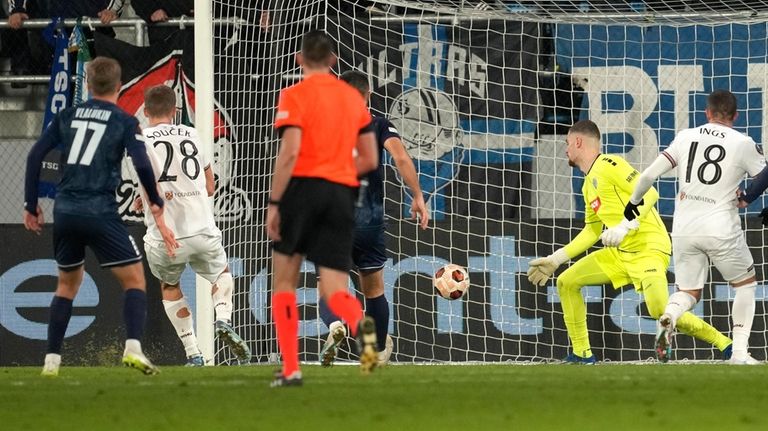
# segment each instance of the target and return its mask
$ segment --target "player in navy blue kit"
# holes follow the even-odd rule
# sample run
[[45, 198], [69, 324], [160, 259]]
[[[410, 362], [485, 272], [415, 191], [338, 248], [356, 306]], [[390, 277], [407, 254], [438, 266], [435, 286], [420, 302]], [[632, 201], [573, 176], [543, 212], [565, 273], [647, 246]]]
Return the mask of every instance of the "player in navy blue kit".
[[[401, 140], [398, 131], [388, 119], [373, 115], [372, 119], [379, 155], [379, 168], [366, 175], [367, 187], [361, 187], [355, 215], [356, 222], [353, 252], [353, 261], [358, 270], [361, 288], [365, 297], [365, 312], [374, 319], [376, 324], [379, 359], [379, 366], [387, 363], [393, 349], [392, 338], [388, 335], [389, 315], [389, 303], [384, 294], [383, 269], [387, 259], [385, 238], [383, 166], [383, 151], [386, 149], [392, 157], [400, 175], [413, 196], [411, 214], [413, 218], [418, 217], [418, 223], [423, 230], [427, 228], [429, 217], [414, 165]], [[333, 314], [322, 299], [319, 304], [321, 318], [330, 330], [328, 337], [320, 353], [321, 363], [325, 367], [332, 364], [336, 356], [337, 347], [346, 335], [346, 329], [340, 320]], [[367, 76], [359, 71], [347, 71], [339, 77], [359, 91], [368, 102], [370, 95], [370, 89]]]
[[42, 230], [43, 218], [37, 197], [40, 170], [44, 156], [56, 147], [62, 152], [60, 164], [62, 176], [58, 185], [54, 208], [53, 236], [55, 256], [59, 271], [57, 288], [51, 303], [48, 331], [48, 348], [42, 375], [57, 376], [61, 360], [61, 346], [72, 312], [72, 304], [83, 278], [86, 245], [94, 251], [102, 267], [111, 269], [124, 290], [124, 317], [127, 336], [122, 362], [147, 374], [155, 374], [159, 371], [144, 355], [139, 341], [143, 335], [146, 316], [146, 287], [140, 252], [121, 221], [115, 196], [115, 190], [121, 179], [120, 166], [126, 150], [131, 157], [140, 181], [148, 193], [151, 211], [160, 229], [168, 254], [173, 255], [177, 244], [163, 217], [163, 201], [157, 192], [155, 179], [137, 120], [120, 109], [116, 104], [120, 88], [121, 67], [115, 60], [99, 56], [87, 65], [87, 85], [94, 99], [59, 112], [28, 154], [25, 184], [24, 224], [27, 229], [38, 233]]

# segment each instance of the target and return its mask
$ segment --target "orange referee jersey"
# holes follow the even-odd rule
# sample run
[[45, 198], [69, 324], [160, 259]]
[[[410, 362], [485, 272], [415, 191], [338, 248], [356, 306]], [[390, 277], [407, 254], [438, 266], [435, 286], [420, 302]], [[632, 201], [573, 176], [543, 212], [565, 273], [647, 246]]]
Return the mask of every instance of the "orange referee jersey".
[[275, 128], [294, 126], [302, 129], [301, 145], [297, 160], [291, 177], [314, 177], [354, 187], [359, 185], [353, 152], [360, 131], [371, 123], [371, 117], [363, 98], [357, 90], [330, 74], [318, 74], [309, 77], [296, 84], [281, 91], [275, 122]]

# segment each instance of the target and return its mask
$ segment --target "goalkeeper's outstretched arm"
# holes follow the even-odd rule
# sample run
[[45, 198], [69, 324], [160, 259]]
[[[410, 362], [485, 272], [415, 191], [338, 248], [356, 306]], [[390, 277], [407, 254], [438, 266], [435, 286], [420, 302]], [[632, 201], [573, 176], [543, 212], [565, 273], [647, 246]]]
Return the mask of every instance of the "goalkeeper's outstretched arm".
[[538, 286], [544, 286], [560, 265], [579, 255], [588, 249], [598, 241], [603, 225], [603, 224], [593, 213], [588, 215], [585, 221], [585, 225], [581, 232], [566, 245], [548, 256], [532, 260], [529, 265], [528, 276], [529, 281]]

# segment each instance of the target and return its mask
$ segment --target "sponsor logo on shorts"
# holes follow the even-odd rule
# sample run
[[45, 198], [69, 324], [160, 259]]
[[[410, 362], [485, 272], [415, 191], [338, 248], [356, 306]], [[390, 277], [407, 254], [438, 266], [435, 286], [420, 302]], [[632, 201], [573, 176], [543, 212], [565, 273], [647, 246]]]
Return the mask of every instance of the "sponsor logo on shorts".
[[590, 202], [590, 206], [595, 213], [596, 213], [599, 211], [601, 204], [600, 198], [598, 197], [595, 198], [595, 199]]
[[647, 269], [643, 272], [648, 273], [652, 273], [657, 272], [657, 269], [655, 268], [649, 268], [651, 269]]
[[163, 194], [165, 194], [165, 199], [167, 200], [171, 200], [173, 197], [173, 192], [169, 191], [167, 191]]

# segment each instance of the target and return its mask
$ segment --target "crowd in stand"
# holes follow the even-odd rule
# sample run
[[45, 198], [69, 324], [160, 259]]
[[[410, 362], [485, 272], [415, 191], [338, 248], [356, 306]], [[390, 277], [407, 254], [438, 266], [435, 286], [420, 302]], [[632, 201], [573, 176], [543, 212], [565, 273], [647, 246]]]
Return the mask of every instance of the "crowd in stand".
[[[128, 0], [8, 0], [7, 8], [2, 8], [3, 19], [7, 19], [10, 28], [3, 31], [0, 35], [1, 52], [0, 56], [11, 58], [11, 73], [18, 76], [31, 75], [44, 75], [50, 73], [52, 50], [44, 40], [42, 29], [27, 29], [23, 27], [23, 22], [30, 19], [49, 19], [55, 17], [69, 18], [88, 17], [99, 19], [102, 23], [107, 24], [121, 17]], [[150, 44], [164, 39], [178, 29], [170, 27], [160, 27], [151, 25], [164, 22], [174, 17], [193, 16], [194, 0], [130, 0], [130, 4], [138, 16], [147, 22]], [[113, 37], [115, 33], [112, 27], [96, 27], [94, 31]], [[84, 25], [84, 31], [88, 39], [92, 39], [92, 30]]]

